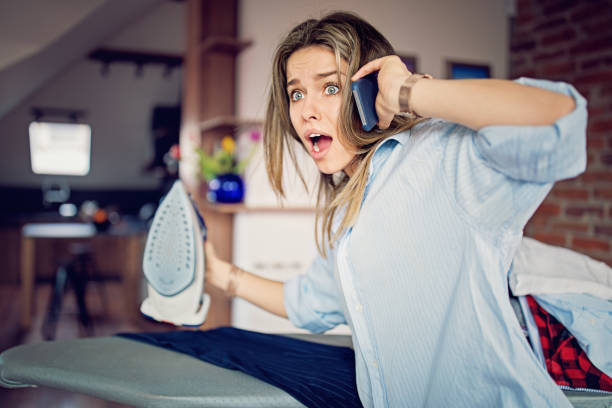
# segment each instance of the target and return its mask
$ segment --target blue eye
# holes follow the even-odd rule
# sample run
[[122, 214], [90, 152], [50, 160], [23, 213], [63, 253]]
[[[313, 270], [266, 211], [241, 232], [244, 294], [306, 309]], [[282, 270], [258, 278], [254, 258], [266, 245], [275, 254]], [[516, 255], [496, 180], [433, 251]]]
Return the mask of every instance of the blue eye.
[[290, 96], [292, 101], [297, 101], [303, 98], [304, 97], [302, 92], [297, 90], [294, 91], [290, 93], [292, 94]]
[[329, 85], [325, 87], [325, 94], [329, 95], [333, 95], [337, 94], [340, 90], [338, 86], [336, 85]]

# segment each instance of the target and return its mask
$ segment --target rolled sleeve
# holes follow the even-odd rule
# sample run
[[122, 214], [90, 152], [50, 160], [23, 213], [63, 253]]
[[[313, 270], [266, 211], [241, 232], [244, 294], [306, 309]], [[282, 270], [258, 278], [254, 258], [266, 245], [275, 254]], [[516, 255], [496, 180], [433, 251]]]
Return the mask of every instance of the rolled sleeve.
[[333, 253], [328, 253], [328, 259], [323, 259], [319, 254], [308, 271], [289, 280], [284, 285], [284, 304], [288, 316], [293, 325], [316, 333], [324, 332], [346, 322], [342, 309], [342, 305], [339, 291], [334, 276], [334, 261], [335, 257]]
[[512, 178], [524, 181], [548, 183], [577, 176], [586, 169], [586, 125], [587, 121], [586, 100], [578, 93], [574, 87], [566, 83], [521, 78], [515, 81], [524, 85], [537, 87], [571, 96], [575, 101], [575, 110], [560, 118], [553, 125], [539, 126], [487, 126], [475, 133], [473, 141], [479, 153], [490, 167]]

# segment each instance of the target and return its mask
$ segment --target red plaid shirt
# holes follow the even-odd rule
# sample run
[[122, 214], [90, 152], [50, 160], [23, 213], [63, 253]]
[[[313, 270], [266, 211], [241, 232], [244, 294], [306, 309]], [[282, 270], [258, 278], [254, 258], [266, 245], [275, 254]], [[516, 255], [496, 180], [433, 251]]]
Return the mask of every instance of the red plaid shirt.
[[532, 296], [525, 296], [539, 332], [540, 340], [548, 372], [557, 384], [577, 388], [586, 388], [598, 390], [612, 391], [612, 379], [598, 369], [591, 363], [586, 354], [580, 347], [576, 339], [559, 321], [540, 306]]

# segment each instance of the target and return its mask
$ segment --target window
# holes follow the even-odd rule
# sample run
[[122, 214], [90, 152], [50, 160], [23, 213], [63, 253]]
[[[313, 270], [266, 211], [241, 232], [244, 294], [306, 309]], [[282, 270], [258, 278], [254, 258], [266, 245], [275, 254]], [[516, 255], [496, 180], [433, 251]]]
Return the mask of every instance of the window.
[[31, 166], [34, 173], [39, 174], [84, 176], [88, 174], [90, 169], [91, 141], [91, 128], [88, 124], [66, 123], [40, 122], [35, 121], [30, 123], [29, 130]]

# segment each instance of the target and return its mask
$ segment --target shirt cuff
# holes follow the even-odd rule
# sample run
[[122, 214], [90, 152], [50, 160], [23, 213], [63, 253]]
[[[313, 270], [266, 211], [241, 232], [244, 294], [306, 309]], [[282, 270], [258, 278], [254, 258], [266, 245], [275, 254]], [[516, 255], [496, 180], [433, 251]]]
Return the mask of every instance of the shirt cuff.
[[535, 126], [499, 125], [488, 126], [479, 130], [474, 140], [478, 152], [492, 168], [515, 179], [534, 182], [547, 183], [577, 176], [586, 169], [586, 124], [587, 120], [586, 101], [571, 84], [526, 78], [520, 78], [515, 82], [556, 92], [572, 97], [575, 101], [576, 106], [574, 110], [560, 118], [553, 125]]
[[283, 292], [283, 300], [288, 317], [291, 323], [296, 327], [308, 330], [314, 333], [322, 333], [336, 326], [330, 325], [321, 318], [320, 314], [314, 311], [307, 303], [304, 298], [301, 287], [301, 280], [305, 277], [302, 275], [298, 275], [284, 283]]

